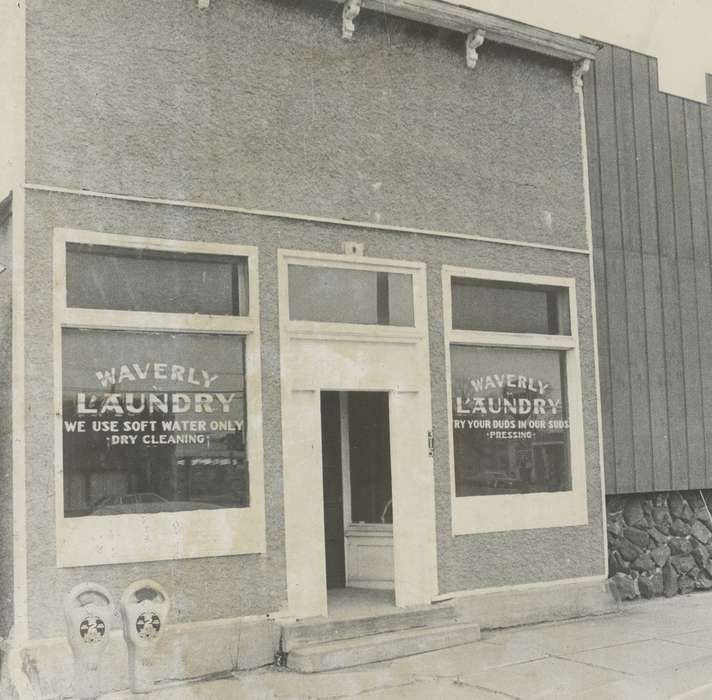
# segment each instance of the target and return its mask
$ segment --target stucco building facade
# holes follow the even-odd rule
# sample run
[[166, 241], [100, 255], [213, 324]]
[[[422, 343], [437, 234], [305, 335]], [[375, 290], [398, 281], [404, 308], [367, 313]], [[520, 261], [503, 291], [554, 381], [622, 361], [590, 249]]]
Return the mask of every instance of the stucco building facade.
[[[1, 207], [0, 252], [8, 257], [0, 322], [4, 324], [0, 388], [13, 397], [13, 415], [0, 423], [1, 553], [14, 566], [1, 572], [0, 619], [8, 653], [22, 659], [24, 681], [47, 693], [72, 682], [62, 602], [73, 586], [88, 581], [105, 586], [116, 602], [135, 580], [150, 579], [162, 584], [172, 604], [157, 678], [184, 678], [269, 663], [280, 649], [281, 622], [327, 615], [334, 589], [392, 591], [392, 604], [402, 608], [453, 600], [467, 618], [489, 627], [598, 611], [609, 606], [586, 144], [581, 77], [599, 46], [442, 3], [380, 3], [386, 10], [360, 9], [353, 34], [341, 3], [243, 0], [55, 3], [34, 0], [27, 5], [25, 159], [20, 185]], [[117, 631], [110, 644], [104, 689], [127, 687], [126, 650]]]

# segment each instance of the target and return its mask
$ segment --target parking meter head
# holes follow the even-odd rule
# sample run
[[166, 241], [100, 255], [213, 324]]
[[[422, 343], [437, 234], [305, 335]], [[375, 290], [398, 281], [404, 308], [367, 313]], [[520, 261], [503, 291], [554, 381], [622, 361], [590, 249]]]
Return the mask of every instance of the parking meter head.
[[98, 697], [101, 689], [101, 662], [102, 656], [109, 642], [109, 634], [115, 612], [115, 607], [111, 595], [106, 588], [98, 584], [88, 582], [77, 585], [65, 596], [64, 611], [67, 628], [67, 637], [74, 656], [73, 691], [74, 696], [81, 699]]
[[163, 633], [166, 618], [170, 606], [168, 596], [164, 588], [156, 582], [151, 580], [143, 580], [132, 583], [126, 590], [122, 596], [121, 603], [121, 609], [124, 625], [124, 635], [128, 644], [138, 648], [148, 648], [158, 642]]
[[109, 635], [115, 610], [112, 598], [108, 590], [99, 584], [87, 582], [77, 585], [65, 596], [64, 609], [67, 630], [68, 640], [74, 651], [76, 657], [85, 657], [99, 655], [109, 641]]

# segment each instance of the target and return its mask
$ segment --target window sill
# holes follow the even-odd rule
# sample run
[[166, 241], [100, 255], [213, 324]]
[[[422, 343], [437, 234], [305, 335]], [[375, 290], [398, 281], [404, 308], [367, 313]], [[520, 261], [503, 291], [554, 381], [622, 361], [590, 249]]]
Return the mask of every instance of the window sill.
[[225, 556], [265, 552], [265, 528], [263, 510], [253, 506], [246, 508], [140, 514], [131, 514], [61, 518], [58, 524], [57, 547], [57, 567], [71, 567]]
[[577, 526], [588, 524], [588, 517], [585, 488], [573, 491], [552, 493], [514, 494], [483, 496], [455, 497], [453, 508], [453, 535], [461, 535], [495, 532]]

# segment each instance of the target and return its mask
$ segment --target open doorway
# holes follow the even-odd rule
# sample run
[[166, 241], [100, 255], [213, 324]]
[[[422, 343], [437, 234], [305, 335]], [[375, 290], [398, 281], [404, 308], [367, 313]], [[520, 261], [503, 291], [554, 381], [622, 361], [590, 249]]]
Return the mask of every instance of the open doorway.
[[332, 590], [348, 588], [392, 591], [394, 586], [393, 549], [393, 520], [390, 443], [389, 392], [352, 391], [348, 392], [322, 391], [321, 396], [322, 451], [324, 502], [324, 526], [327, 588]]
[[[333, 592], [388, 594], [398, 607], [429, 605], [438, 591], [434, 473], [429, 437], [432, 426], [430, 391], [426, 267], [424, 263], [279, 249], [279, 294], [286, 572], [289, 614], [299, 618], [332, 615]], [[366, 469], [360, 469], [356, 446], [360, 413], [380, 429], [370, 434], [379, 436], [366, 450]], [[413, 310], [406, 320], [379, 313], [371, 314], [374, 298], [377, 310], [379, 294], [391, 301], [408, 298]], [[332, 282], [356, 280], [365, 294], [330, 293]], [[327, 536], [330, 585], [336, 586], [327, 597]], [[388, 273], [388, 289], [378, 283], [379, 273]], [[328, 287], [308, 283], [315, 273]], [[324, 459], [326, 463], [327, 491], [324, 495]], [[356, 475], [363, 477], [368, 488], [362, 489]], [[349, 313], [344, 310], [343, 299], [348, 299]], [[383, 459], [368, 459], [378, 453]]]

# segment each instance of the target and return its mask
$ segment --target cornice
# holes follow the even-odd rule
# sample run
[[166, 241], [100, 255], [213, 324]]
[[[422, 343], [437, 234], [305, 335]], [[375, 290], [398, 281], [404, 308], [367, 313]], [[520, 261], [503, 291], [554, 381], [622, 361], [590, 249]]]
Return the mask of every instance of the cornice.
[[441, 0], [330, 0], [344, 6], [344, 24], [342, 31], [344, 36], [352, 37], [356, 8], [376, 11], [463, 33], [469, 37], [468, 45], [471, 49], [474, 36], [482, 37], [486, 35], [487, 41], [509, 45], [573, 62], [594, 58], [600, 47], [598, 43], [590, 40], [572, 37]]

